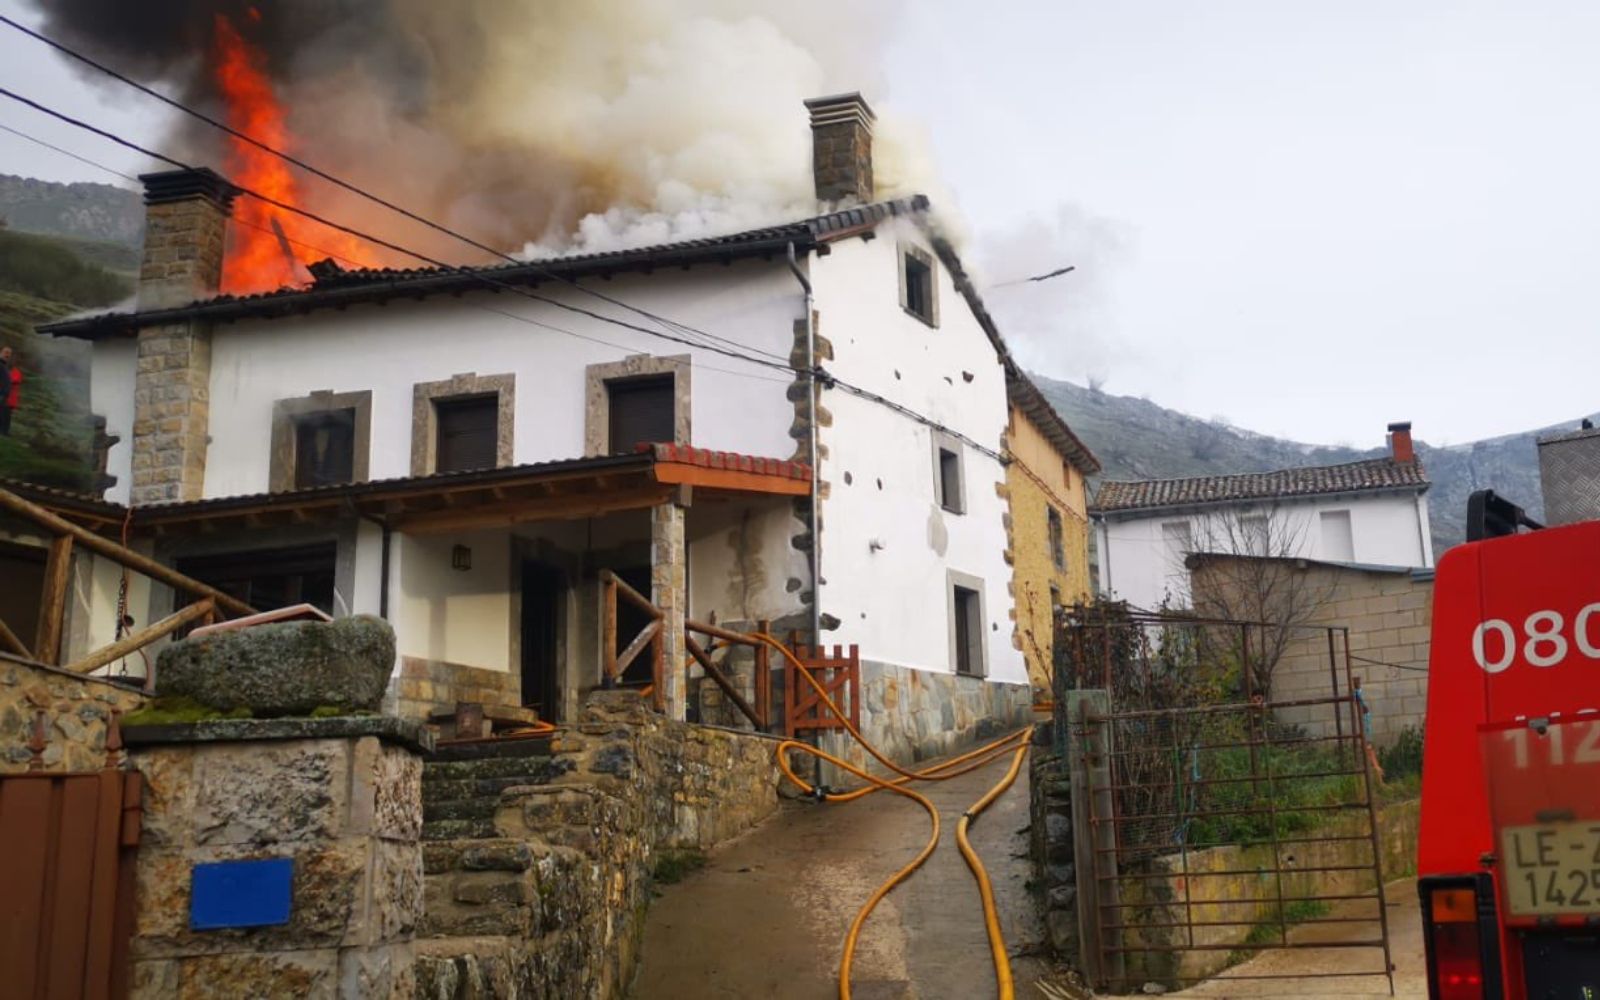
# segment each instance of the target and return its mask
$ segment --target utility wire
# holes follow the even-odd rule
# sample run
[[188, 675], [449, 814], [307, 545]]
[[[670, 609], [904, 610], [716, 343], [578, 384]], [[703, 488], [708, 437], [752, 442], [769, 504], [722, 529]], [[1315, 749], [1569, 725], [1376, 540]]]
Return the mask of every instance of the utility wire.
[[[234, 190], [264, 203], [432, 265], [437, 268], [480, 281], [490, 287], [653, 337], [699, 348], [751, 364], [791, 374], [808, 372], [789, 364], [751, 356], [734, 349], [701, 342], [643, 326], [544, 296], [490, 277], [481, 270], [448, 263], [391, 241], [370, 234], [229, 181]], [[828, 374], [817, 365], [808, 374], [825, 387], [834, 387], [897, 412], [923, 425], [950, 435], [983, 454], [1003, 464], [1006, 460], [999, 452], [902, 404]], [[40, 103], [1, 86], [0, 95], [68, 124], [180, 169], [194, 171], [196, 166], [140, 145], [114, 133]]]
[[[685, 333], [694, 334], [735, 347], [748, 346], [669, 319], [582, 285], [535, 262], [522, 260], [407, 209], [256, 138], [139, 82], [106, 65], [0, 13], [0, 22], [177, 110], [343, 189], [442, 234], [449, 236], [474, 248], [518, 265], [531, 266], [547, 276], [609, 303]], [[783, 356], [757, 348], [748, 348], [781, 361]]]
[[1404, 665], [1365, 657], [1351, 653], [1351, 659], [1373, 665], [1388, 667], [1395, 669], [1415, 672], [1428, 673], [1430, 668], [1411, 665]]
[[[629, 353], [631, 348], [553, 324], [490, 306], [468, 302], [463, 304], [473, 309], [536, 326], [579, 339]], [[267, 227], [234, 216], [230, 221], [284, 240], [291, 244], [360, 268], [370, 266], [330, 250], [274, 231]], [[136, 181], [137, 179], [105, 164], [55, 146], [25, 132], [0, 124], [0, 129], [72, 158], [109, 174]], [[701, 364], [697, 368], [751, 379], [786, 384], [793, 380]]]
[[[718, 353], [743, 361], [787, 372], [794, 370], [787, 365], [743, 354], [736, 350], [699, 342], [680, 336], [648, 328], [528, 291], [490, 277], [480, 270], [451, 264], [418, 251], [340, 223], [318, 214], [230, 181], [230, 185], [241, 193], [269, 205], [424, 262], [434, 267], [478, 280], [491, 287], [645, 334]], [[118, 135], [49, 107], [1, 86], [0, 95], [64, 122], [177, 168], [192, 171], [200, 168], [183, 161], [140, 145]]]

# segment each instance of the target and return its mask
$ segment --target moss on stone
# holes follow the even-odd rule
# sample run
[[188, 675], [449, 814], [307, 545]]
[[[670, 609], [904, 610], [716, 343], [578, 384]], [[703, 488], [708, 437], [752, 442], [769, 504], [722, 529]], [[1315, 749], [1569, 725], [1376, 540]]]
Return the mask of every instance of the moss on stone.
[[659, 856], [653, 868], [652, 875], [655, 882], [664, 885], [675, 884], [688, 875], [703, 868], [707, 862], [707, 856], [697, 849], [674, 849], [663, 851]]
[[122, 717], [121, 722], [124, 726], [158, 725], [196, 722], [223, 719], [242, 719], [251, 717], [250, 709], [241, 707], [225, 711], [208, 706], [188, 696], [157, 697], [143, 708]]

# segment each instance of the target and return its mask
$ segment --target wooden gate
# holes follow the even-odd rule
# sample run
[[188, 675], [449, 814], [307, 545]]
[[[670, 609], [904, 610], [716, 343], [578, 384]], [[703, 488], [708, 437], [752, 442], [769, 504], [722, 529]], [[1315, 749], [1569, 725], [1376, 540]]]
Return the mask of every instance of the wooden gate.
[[38, 771], [0, 776], [0, 984], [0, 994], [17, 998], [119, 998], [128, 993], [128, 944], [132, 927], [134, 890], [134, 855], [140, 832], [141, 774], [110, 767], [98, 772], [52, 773]]
[[[803, 663], [805, 671], [820, 683], [832, 701], [848, 716], [851, 723], [859, 729], [861, 701], [859, 652], [857, 645], [850, 645], [847, 653], [838, 645], [833, 646], [831, 656], [827, 654], [825, 647], [813, 648], [791, 642], [795, 657]], [[784, 694], [786, 731], [789, 736], [798, 736], [802, 731], [844, 728], [844, 723], [823, 704], [815, 688], [799, 675], [799, 669], [786, 657]]]

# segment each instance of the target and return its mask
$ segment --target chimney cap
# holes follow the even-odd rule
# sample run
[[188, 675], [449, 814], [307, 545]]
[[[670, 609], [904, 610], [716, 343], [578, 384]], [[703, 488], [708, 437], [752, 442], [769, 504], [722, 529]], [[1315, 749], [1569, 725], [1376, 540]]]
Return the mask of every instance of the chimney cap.
[[1409, 432], [1412, 428], [1412, 423], [1409, 421], [1404, 421], [1400, 422], [1392, 422], [1387, 425], [1387, 430], [1392, 433], [1397, 432]]
[[211, 168], [199, 167], [156, 172], [138, 175], [144, 186], [144, 203], [148, 206], [200, 198], [212, 201], [225, 211], [231, 210], [233, 200], [241, 190]]
[[842, 93], [803, 100], [804, 104], [809, 111], [812, 128], [843, 122], [856, 122], [869, 129], [877, 117], [859, 91]]

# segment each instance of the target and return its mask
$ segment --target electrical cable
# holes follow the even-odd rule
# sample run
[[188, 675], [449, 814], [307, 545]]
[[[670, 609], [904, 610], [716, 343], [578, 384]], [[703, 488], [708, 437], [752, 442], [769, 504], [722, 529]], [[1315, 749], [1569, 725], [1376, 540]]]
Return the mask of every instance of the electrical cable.
[[691, 333], [736, 347], [744, 347], [780, 361], [781, 355], [739, 343], [659, 315], [582, 285], [533, 261], [522, 260], [405, 208], [256, 138], [139, 82], [106, 65], [0, 13], [0, 22], [179, 111], [336, 186], [431, 229], [484, 252], [515, 264], [532, 267], [549, 277], [602, 300], [686, 333]]
[[[362, 231], [230, 181], [230, 185], [239, 192], [282, 211], [286, 211], [374, 244], [414, 258], [439, 269], [477, 280], [493, 288], [651, 336], [706, 350], [753, 364], [786, 372], [794, 371], [789, 365], [743, 354], [737, 351], [648, 328], [528, 291], [490, 277], [481, 270], [451, 264], [383, 238]], [[142, 146], [123, 137], [35, 101], [1, 86], [0, 95], [61, 121], [97, 135], [124, 147], [183, 170], [196, 171], [199, 167]]]
[[[463, 303], [467, 307], [516, 321], [533, 325], [630, 354], [632, 348], [543, 321], [477, 303]], [[231, 222], [280, 238], [291, 244], [361, 268], [371, 266], [308, 242], [275, 232], [267, 227], [235, 217]], [[105, 164], [52, 145], [28, 133], [0, 124], [0, 129], [113, 175], [137, 182], [137, 178], [123, 173]], [[744, 378], [786, 384], [793, 380], [786, 378], [778, 378], [724, 368], [702, 363], [697, 366], [700, 370], [712, 371]]]
[[[261, 202], [424, 262], [436, 268], [477, 280], [493, 288], [650, 336], [713, 352], [751, 364], [793, 374], [803, 371], [786, 363], [770, 361], [733, 350], [648, 328], [541, 295], [490, 277], [481, 270], [450, 264], [391, 241], [369, 234], [294, 205], [230, 182], [236, 190]], [[833, 376], [819, 367], [812, 371], [813, 377], [825, 387], [835, 387], [899, 413], [923, 425], [949, 435], [996, 461], [1005, 462], [999, 452], [902, 404]], [[196, 166], [139, 145], [121, 136], [42, 104], [1, 86], [0, 95], [68, 124], [180, 169], [197, 170]]]

